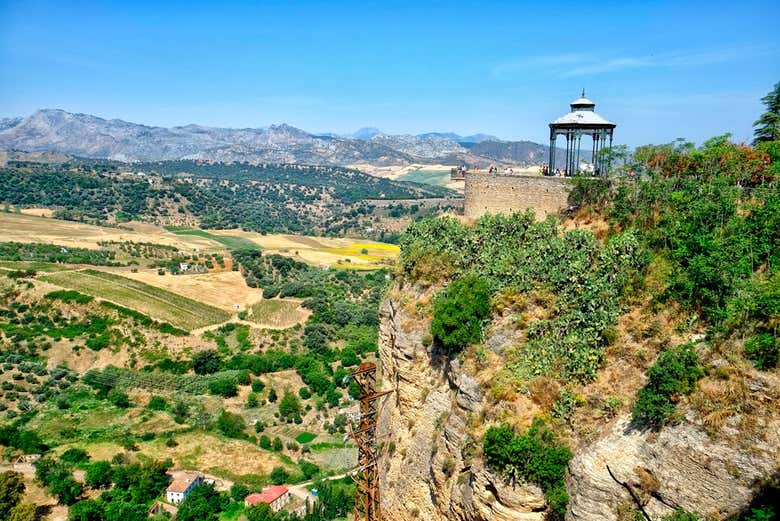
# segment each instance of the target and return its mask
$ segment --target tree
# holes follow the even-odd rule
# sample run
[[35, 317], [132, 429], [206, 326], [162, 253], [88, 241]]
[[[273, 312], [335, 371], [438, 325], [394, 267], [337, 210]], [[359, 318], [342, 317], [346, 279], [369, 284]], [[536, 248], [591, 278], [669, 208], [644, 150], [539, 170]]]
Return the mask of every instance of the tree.
[[271, 439], [266, 435], [261, 435], [259, 442], [259, 446], [264, 449], [269, 450], [272, 448]]
[[431, 334], [451, 353], [459, 351], [468, 345], [481, 341], [483, 322], [489, 317], [491, 309], [490, 295], [486, 282], [474, 276], [467, 276], [456, 280], [435, 299], [434, 306], [434, 315], [431, 325]]
[[226, 496], [214, 490], [213, 484], [201, 484], [194, 488], [180, 506], [176, 517], [178, 521], [217, 521], [219, 513], [226, 507], [229, 500]]
[[65, 450], [60, 457], [60, 460], [68, 463], [75, 464], [79, 463], [83, 461], [89, 460], [89, 454], [84, 450], [76, 447]]
[[227, 398], [236, 396], [238, 393], [237, 384], [230, 378], [224, 377], [226, 378], [219, 378], [213, 381], [208, 384], [209, 389], [212, 394], [219, 395]]
[[287, 471], [282, 467], [278, 466], [274, 467], [269, 477], [272, 484], [277, 485], [281, 485], [288, 481], [289, 475]]
[[248, 521], [275, 521], [276, 516], [268, 504], [264, 503], [260, 503], [260, 504], [253, 506], [244, 512]]
[[21, 502], [15, 506], [8, 517], [8, 521], [35, 521], [37, 517], [37, 507], [35, 504], [27, 502]]
[[283, 449], [283, 445], [282, 441], [279, 437], [275, 437], [273, 441], [273, 450], [277, 452], [281, 451]]
[[110, 463], [106, 461], [98, 461], [91, 464], [86, 470], [85, 481], [86, 485], [92, 488], [107, 488], [112, 483], [112, 468]]
[[233, 500], [237, 502], [242, 502], [250, 492], [250, 489], [246, 486], [240, 483], [236, 483], [230, 487], [230, 495]]
[[219, 370], [221, 362], [219, 355], [215, 350], [204, 350], [196, 353], [193, 357], [192, 362], [192, 366], [195, 373], [201, 375], [211, 374], [216, 372]]
[[0, 520], [5, 520], [7, 515], [18, 503], [22, 497], [26, 488], [24, 483], [22, 474], [12, 471], [7, 471], [0, 474]]
[[301, 412], [301, 406], [298, 397], [287, 390], [285, 390], [284, 394], [279, 404], [279, 412], [283, 420], [293, 417]]
[[95, 500], [88, 499], [77, 502], [70, 507], [68, 515], [68, 521], [103, 521], [105, 518], [104, 510], [102, 504]]
[[122, 408], [126, 408], [130, 406], [129, 398], [127, 394], [119, 390], [115, 389], [111, 389], [108, 393], [107, 397], [108, 401], [117, 407]]
[[244, 430], [246, 426], [243, 417], [237, 414], [223, 410], [218, 418], [216, 425], [217, 429], [227, 436], [234, 438], [244, 438]]
[[273, 403], [277, 401], [277, 394], [275, 390], [276, 389], [271, 388], [269, 391], [268, 396], [268, 402]]
[[753, 125], [755, 129], [753, 145], [764, 142], [780, 140], [780, 81], [775, 85], [773, 90], [761, 99], [762, 103], [766, 106], [766, 110]]
[[73, 504], [81, 496], [83, 489], [82, 485], [71, 477], [67, 477], [67, 478], [54, 481], [48, 486], [52, 494], [56, 495], [61, 503], [67, 505]]

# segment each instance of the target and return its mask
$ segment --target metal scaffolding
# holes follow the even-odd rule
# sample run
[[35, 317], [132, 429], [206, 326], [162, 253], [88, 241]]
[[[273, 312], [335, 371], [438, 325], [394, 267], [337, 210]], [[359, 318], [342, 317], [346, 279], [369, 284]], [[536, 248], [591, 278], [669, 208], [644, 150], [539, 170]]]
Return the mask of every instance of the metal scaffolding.
[[358, 446], [358, 465], [351, 475], [356, 484], [356, 497], [354, 511], [354, 521], [381, 521], [380, 486], [380, 472], [379, 457], [376, 439], [376, 430], [380, 399], [392, 391], [376, 392], [376, 364], [369, 362], [364, 362], [350, 375], [360, 388], [359, 400], [360, 404], [360, 416], [358, 421], [352, 424], [350, 434]]

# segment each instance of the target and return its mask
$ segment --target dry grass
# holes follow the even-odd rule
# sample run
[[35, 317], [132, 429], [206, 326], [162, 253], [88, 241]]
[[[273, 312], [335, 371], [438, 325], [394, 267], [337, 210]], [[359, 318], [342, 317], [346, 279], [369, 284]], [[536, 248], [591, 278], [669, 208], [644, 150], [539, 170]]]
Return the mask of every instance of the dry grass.
[[301, 306], [301, 302], [293, 299], [264, 299], [257, 302], [251, 306], [251, 311], [250, 320], [262, 327], [273, 329], [286, 329], [300, 323], [304, 323], [312, 312]]
[[132, 230], [98, 226], [69, 221], [40, 217], [42, 210], [35, 210], [32, 215], [7, 213], [0, 213], [0, 235], [4, 241], [51, 243], [66, 246], [98, 249], [98, 241], [123, 241], [150, 242], [173, 246], [188, 252], [195, 249], [204, 250], [220, 250], [222, 246], [213, 241], [199, 237], [178, 236], [160, 227], [144, 223], [128, 223], [124, 226], [132, 227]]
[[[244, 279], [238, 271], [232, 271], [212, 272], [200, 274], [167, 275], [159, 276], [156, 269], [139, 269], [134, 273], [128, 268], [100, 268], [100, 271], [107, 271], [199, 301], [232, 313], [239, 310], [248, 309], [261, 299], [261, 291], [247, 286]], [[238, 309], [233, 306], [238, 305]]]
[[138, 311], [181, 328], [192, 329], [226, 321], [229, 317], [228, 313], [204, 303], [200, 300], [190, 299], [150, 285], [103, 271], [84, 270], [80, 271], [53, 273], [42, 278], [46, 281], [67, 289], [74, 289], [97, 298], [101, 298]]

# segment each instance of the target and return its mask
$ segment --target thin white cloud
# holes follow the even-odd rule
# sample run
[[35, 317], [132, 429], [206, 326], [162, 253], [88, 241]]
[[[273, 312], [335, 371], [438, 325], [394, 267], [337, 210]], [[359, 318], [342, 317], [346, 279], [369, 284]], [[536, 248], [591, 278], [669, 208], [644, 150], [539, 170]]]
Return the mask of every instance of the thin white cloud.
[[681, 50], [656, 54], [636, 55], [601, 56], [578, 54], [566, 54], [545, 56], [523, 60], [508, 61], [495, 65], [491, 70], [492, 75], [499, 76], [515, 73], [532, 71], [560, 78], [566, 78], [609, 73], [628, 69], [649, 68], [686, 68], [731, 62], [744, 59], [778, 55], [780, 51], [776, 48], [752, 46], [743, 46], [706, 50]]

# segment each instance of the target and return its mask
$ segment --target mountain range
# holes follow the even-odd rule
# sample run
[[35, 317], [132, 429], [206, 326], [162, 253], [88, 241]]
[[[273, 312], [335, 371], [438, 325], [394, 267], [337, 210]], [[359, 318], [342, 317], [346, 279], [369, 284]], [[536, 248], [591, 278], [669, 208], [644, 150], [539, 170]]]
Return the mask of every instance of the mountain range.
[[550, 152], [547, 146], [527, 141], [502, 141], [494, 136], [483, 134], [463, 136], [452, 133], [431, 133], [416, 135], [388, 135], [374, 128], [363, 128], [350, 135], [313, 134], [286, 124], [271, 125], [267, 127], [238, 129], [209, 127], [192, 124], [167, 128], [140, 124], [54, 109], [42, 109], [25, 118], [0, 118], [0, 150], [17, 150], [35, 152], [55, 152], [90, 158], [100, 158], [131, 162], [190, 159], [229, 162], [313, 164], [328, 165], [351, 165], [368, 164], [382, 166], [417, 164], [461, 164], [485, 166], [491, 163], [521, 165], [540, 164]]

